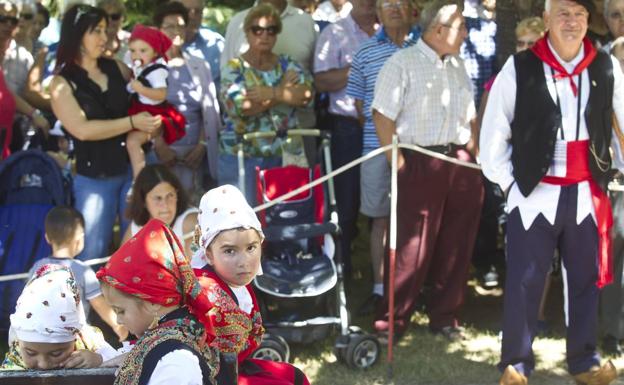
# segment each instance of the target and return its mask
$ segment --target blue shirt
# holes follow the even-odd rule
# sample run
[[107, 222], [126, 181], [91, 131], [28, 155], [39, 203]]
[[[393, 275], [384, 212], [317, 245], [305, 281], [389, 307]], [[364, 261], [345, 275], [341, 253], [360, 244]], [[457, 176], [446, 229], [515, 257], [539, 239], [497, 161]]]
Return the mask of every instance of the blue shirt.
[[220, 90], [220, 57], [223, 50], [225, 41], [222, 35], [206, 27], [201, 27], [193, 40], [184, 44], [183, 49], [191, 55], [202, 59], [208, 62], [211, 70], [211, 74], [217, 90]]
[[472, 81], [476, 108], [478, 109], [484, 89], [484, 84], [497, 72], [496, 63], [496, 47], [495, 38], [497, 26], [495, 20], [487, 20], [482, 18], [470, 17], [465, 17], [465, 21], [468, 35], [461, 48], [460, 56], [464, 61], [467, 72]]
[[400, 49], [414, 45], [417, 41], [421, 33], [419, 27], [414, 27], [407, 36], [401, 47], [394, 44], [391, 39], [387, 36], [383, 26], [375, 35], [361, 44], [352, 61], [347, 86], [347, 94], [355, 99], [363, 101], [363, 112], [365, 119], [363, 131], [363, 154], [366, 154], [380, 146], [372, 118], [372, 112], [371, 108], [374, 97], [375, 85], [378, 75], [380, 71], [387, 59]]

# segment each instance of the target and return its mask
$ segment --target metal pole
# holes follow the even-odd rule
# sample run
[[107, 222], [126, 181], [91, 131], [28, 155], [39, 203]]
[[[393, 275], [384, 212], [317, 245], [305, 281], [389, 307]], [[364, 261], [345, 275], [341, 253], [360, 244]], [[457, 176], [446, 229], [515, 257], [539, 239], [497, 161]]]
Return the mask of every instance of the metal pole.
[[397, 173], [398, 151], [398, 138], [395, 133], [392, 140], [391, 182], [391, 205], [389, 237], [389, 281], [388, 279], [389, 286], [388, 290], [389, 298], [389, 319], [388, 342], [388, 349], [387, 360], [388, 366], [387, 370], [388, 378], [392, 380], [393, 374], [393, 348], [394, 326], [394, 310], [395, 306], [394, 302], [395, 298], [394, 294], [395, 282], [395, 269], [396, 247], [396, 227], [397, 199]]

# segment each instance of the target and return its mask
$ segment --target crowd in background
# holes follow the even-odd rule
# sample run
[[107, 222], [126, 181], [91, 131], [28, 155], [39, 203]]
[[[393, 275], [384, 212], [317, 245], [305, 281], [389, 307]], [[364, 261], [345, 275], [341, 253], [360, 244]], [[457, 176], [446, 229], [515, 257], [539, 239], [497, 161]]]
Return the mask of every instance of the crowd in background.
[[[493, 0], [467, 0], [448, 15], [438, 15], [447, 3], [422, 14], [423, 4], [413, 0], [257, 0], [258, 5], [233, 15], [224, 37], [202, 24], [204, 1], [157, 2], [151, 24], [171, 41], [164, 55], [167, 68], [166, 101], [185, 117], [184, 136], [169, 144], [160, 132], [161, 119], [146, 113], [129, 114], [129, 101], [136, 88], [126, 86], [137, 76], [131, 32], [124, 29], [126, 10], [121, 0], [98, 0], [94, 8], [72, 7], [72, 18], [64, 17], [59, 42], [46, 45], [39, 39], [51, 16], [41, 2], [0, 0], [0, 144], [3, 158], [27, 148], [45, 149], [73, 179], [73, 205], [83, 218], [84, 246], [74, 256], [79, 260], [102, 258], [113, 249], [113, 228], [118, 223], [125, 242], [152, 218], [163, 220], [183, 242], [184, 254], [191, 254], [190, 234], [197, 223], [199, 198], [209, 188], [225, 184], [238, 185], [237, 150], [243, 146], [246, 186], [254, 186], [254, 169], [281, 166], [286, 152], [307, 155], [306, 164], [314, 163], [308, 142], [273, 139], [239, 140], [244, 133], [317, 127], [332, 133], [331, 157], [335, 169], [388, 143], [387, 132], [397, 132], [402, 142], [417, 144], [433, 151], [475, 163], [479, 131], [490, 88], [501, 65], [496, 60], [496, 6]], [[421, 291], [428, 292], [426, 304], [431, 330], [453, 340], [464, 338], [457, 316], [463, 302], [471, 259], [481, 285], [496, 286], [505, 264], [501, 238], [505, 220], [505, 198], [500, 188], [477, 172], [456, 173], [433, 162], [425, 167], [445, 180], [438, 185], [420, 169], [400, 168], [400, 172], [423, 182], [399, 187], [408, 193], [403, 204], [436, 206], [429, 219], [421, 218], [417, 209], [400, 213], [399, 224], [411, 234], [398, 236], [405, 253], [414, 256], [409, 265], [398, 266], [398, 334], [405, 332]], [[370, 231], [371, 297], [357, 310], [361, 315], [376, 311], [375, 329], [382, 334], [388, 331], [384, 285], [384, 277], [390, 209], [390, 167], [383, 154], [334, 178], [346, 275], [351, 275], [351, 249], [358, 232]], [[621, 243], [622, 199], [616, 199], [616, 283], [603, 290], [603, 347], [607, 353], [621, 355], [619, 342], [624, 336], [621, 325], [622, 260]], [[595, 1], [588, 36], [597, 48], [613, 54], [624, 64], [624, 0]], [[546, 33], [540, 16], [519, 21], [516, 31], [516, 51], [528, 49]], [[136, 129], [150, 139], [143, 147], [147, 164], [133, 179], [126, 147], [127, 136]], [[102, 293], [95, 289], [83, 294], [123, 339], [127, 334], [98, 301]], [[408, 245], [423, 229], [429, 229], [425, 245]], [[249, 188], [244, 192], [250, 205], [256, 205], [256, 193]], [[369, 227], [357, 228], [359, 213], [369, 218]], [[400, 74], [420, 85], [411, 90]], [[423, 122], [423, 130], [410, 129], [412, 121]], [[407, 165], [414, 155], [403, 152]]]

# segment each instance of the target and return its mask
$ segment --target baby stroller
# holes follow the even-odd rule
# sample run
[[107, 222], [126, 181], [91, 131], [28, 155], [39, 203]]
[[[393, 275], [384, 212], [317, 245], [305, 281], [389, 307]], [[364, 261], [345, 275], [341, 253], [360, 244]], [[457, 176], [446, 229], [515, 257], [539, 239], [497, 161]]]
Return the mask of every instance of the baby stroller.
[[[53, 206], [70, 204], [70, 181], [62, 175], [61, 169], [51, 157], [39, 150], [29, 150], [15, 153], [0, 164], [0, 276], [24, 273], [28, 271], [37, 260], [48, 256], [52, 252], [44, 237], [44, 218]], [[0, 330], [9, 330], [9, 315], [14, 311], [15, 303], [24, 285], [24, 279], [0, 280]]]
[[[266, 238], [264, 246], [262, 266], [263, 274], [256, 277], [254, 283], [267, 333], [258, 349], [253, 353], [253, 357], [281, 361], [289, 361], [289, 342], [305, 344], [324, 339], [335, 327], [339, 332], [334, 349], [337, 358], [353, 368], [364, 369], [373, 365], [379, 357], [380, 345], [376, 338], [349, 324], [349, 315], [346, 304], [340, 247], [334, 245], [341, 240], [333, 186], [333, 179], [329, 179], [327, 184], [319, 184], [264, 210], [258, 212]], [[331, 172], [331, 162], [329, 148], [329, 134], [323, 134], [319, 152], [321, 163], [308, 168], [292, 165], [263, 170], [256, 169], [256, 189], [258, 203], [264, 204], [320, 178], [323, 166], [327, 173]], [[321, 136], [320, 130], [288, 130], [287, 137], [304, 136]], [[272, 137], [275, 133], [262, 133], [245, 134], [243, 140]], [[240, 149], [237, 155], [242, 166], [243, 153]]]

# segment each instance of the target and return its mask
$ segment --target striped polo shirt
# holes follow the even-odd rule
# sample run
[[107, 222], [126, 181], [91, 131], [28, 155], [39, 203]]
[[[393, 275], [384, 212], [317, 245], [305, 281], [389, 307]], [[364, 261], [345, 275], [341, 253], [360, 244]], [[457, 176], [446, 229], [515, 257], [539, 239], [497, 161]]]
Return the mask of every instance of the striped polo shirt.
[[398, 50], [415, 44], [420, 36], [420, 29], [416, 26], [409, 32], [401, 48], [394, 44], [386, 34], [383, 26], [375, 35], [361, 44], [352, 61], [347, 86], [347, 95], [359, 100], [363, 100], [363, 111], [365, 118], [365, 122], [363, 132], [363, 154], [366, 154], [380, 146], [372, 118], [372, 105], [377, 77], [386, 60]]

